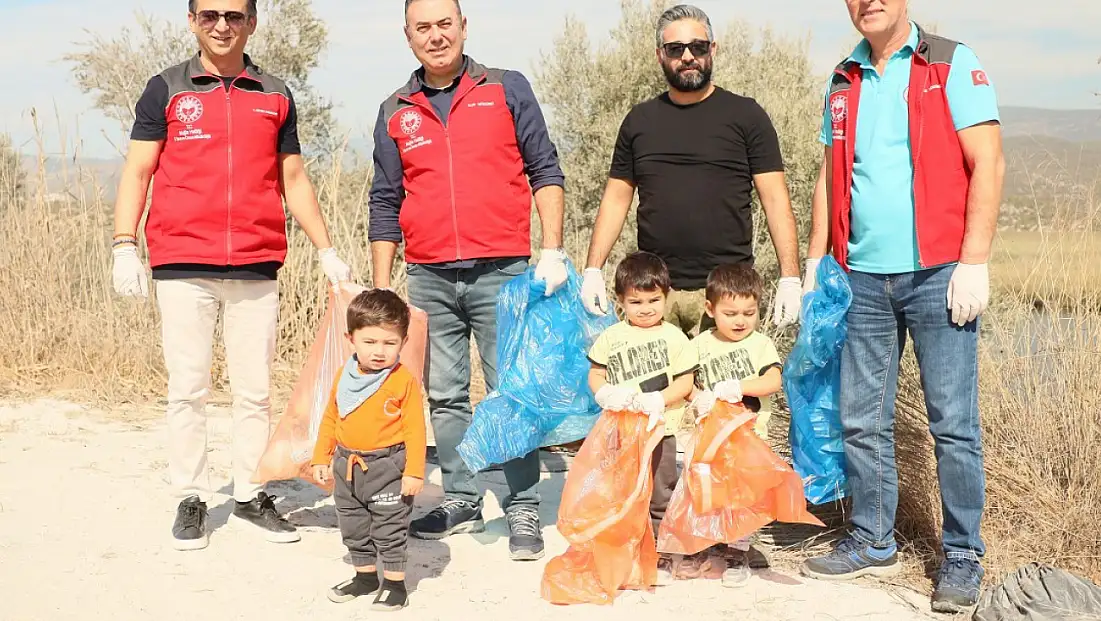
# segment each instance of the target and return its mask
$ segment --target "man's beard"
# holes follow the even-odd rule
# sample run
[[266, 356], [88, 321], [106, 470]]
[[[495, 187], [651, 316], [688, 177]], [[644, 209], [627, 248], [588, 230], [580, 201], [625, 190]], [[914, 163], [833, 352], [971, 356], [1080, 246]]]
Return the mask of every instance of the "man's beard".
[[671, 63], [663, 63], [662, 66], [665, 77], [668, 83], [673, 89], [684, 92], [693, 92], [701, 90], [707, 87], [711, 80], [712, 67], [710, 62], [703, 62], [697, 61], [689, 67], [697, 70], [691, 73], [682, 72], [673, 68]]

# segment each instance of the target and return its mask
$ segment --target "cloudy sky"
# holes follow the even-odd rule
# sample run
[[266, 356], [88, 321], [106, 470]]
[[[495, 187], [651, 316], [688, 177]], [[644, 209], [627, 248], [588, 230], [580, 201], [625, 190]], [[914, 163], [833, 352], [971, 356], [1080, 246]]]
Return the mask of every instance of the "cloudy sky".
[[[79, 130], [82, 151], [89, 156], [118, 155], [111, 141], [123, 146], [126, 137], [91, 107], [90, 99], [79, 93], [61, 56], [74, 49], [70, 42], [84, 39], [88, 30], [106, 35], [134, 21], [135, 11], [186, 21], [185, 0], [0, 0], [0, 72], [19, 87], [6, 89], [0, 100], [0, 132], [8, 132], [27, 153], [35, 149], [29, 110], [36, 108], [46, 132], [47, 149], [55, 152], [63, 139], [71, 146]], [[1001, 104], [1061, 108], [1097, 107], [1101, 101], [1094, 93], [1101, 90], [1101, 44], [1096, 35], [1101, 19], [1101, 0], [1071, 0], [1049, 3], [1020, 0], [911, 0], [911, 11], [920, 19], [937, 22], [939, 32], [972, 45], [998, 89]], [[357, 135], [367, 135], [380, 101], [405, 81], [415, 62], [403, 39], [400, 0], [315, 0], [316, 10], [330, 27], [330, 46], [312, 80], [321, 92], [333, 98], [340, 122]], [[542, 51], [547, 52], [566, 15], [572, 14], [586, 21], [592, 41], [599, 41], [618, 18], [620, 0], [463, 0], [469, 23], [468, 52], [484, 63], [530, 71]], [[855, 36], [841, 0], [788, 0], [784, 2], [745, 2], [734, 0], [696, 0], [719, 28], [737, 17], [796, 36], [809, 36], [816, 65], [822, 72], [837, 62], [838, 49]]]

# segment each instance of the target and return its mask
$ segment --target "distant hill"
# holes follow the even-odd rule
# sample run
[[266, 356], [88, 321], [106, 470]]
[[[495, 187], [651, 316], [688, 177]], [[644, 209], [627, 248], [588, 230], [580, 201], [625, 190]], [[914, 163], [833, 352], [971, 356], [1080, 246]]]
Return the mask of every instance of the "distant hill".
[[1008, 137], [1033, 136], [1041, 136], [1060, 139], [1073, 142], [1101, 141], [1101, 98], [1097, 109], [1082, 109], [1062, 110], [1007, 106], [1000, 107], [1004, 135]]

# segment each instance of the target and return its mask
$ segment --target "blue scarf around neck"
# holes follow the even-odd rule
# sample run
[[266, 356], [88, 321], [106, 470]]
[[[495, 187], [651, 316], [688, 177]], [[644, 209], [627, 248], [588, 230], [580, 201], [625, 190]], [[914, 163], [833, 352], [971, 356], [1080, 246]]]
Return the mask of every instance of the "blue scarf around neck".
[[353, 354], [345, 366], [341, 374], [338, 385], [336, 399], [340, 418], [345, 418], [359, 407], [378, 391], [398, 363], [391, 366], [375, 372], [365, 372], [361, 370], [357, 356]]

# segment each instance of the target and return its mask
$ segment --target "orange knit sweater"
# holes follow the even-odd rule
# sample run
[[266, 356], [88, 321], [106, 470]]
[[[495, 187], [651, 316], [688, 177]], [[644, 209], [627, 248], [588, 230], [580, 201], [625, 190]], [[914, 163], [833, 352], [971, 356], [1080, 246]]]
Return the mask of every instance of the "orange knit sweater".
[[405, 476], [424, 478], [426, 451], [426, 434], [421, 387], [412, 374], [399, 363], [375, 393], [345, 418], [340, 418], [336, 402], [336, 393], [339, 377], [334, 382], [327, 407], [321, 423], [312, 461], [312, 465], [330, 465], [337, 444], [354, 451], [374, 451], [405, 442], [406, 456]]

